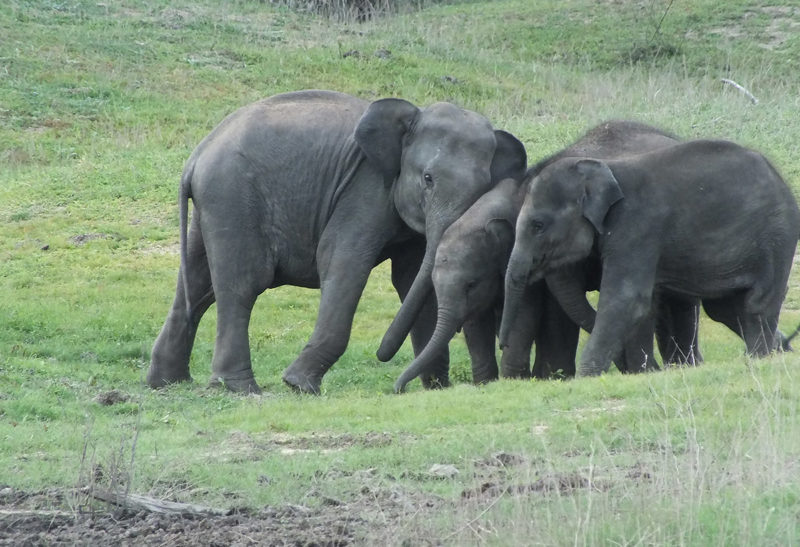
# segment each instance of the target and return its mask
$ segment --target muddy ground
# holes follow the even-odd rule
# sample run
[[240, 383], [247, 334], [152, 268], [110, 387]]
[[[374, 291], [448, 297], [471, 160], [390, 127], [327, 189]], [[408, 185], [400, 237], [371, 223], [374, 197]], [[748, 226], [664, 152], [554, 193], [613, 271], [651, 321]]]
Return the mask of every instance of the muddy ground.
[[[501, 453], [480, 463], [488, 472], [479, 474], [478, 486], [464, 490], [459, 499], [451, 502], [429, 495], [404, 491], [399, 488], [377, 488], [362, 486], [359, 497], [347, 503], [322, 496], [315, 507], [288, 505], [257, 510], [243, 509], [224, 512], [196, 505], [177, 504], [140, 496], [151, 507], [142, 509], [121, 508], [119, 503], [98, 503], [97, 491], [90, 503], [86, 489], [79, 491], [54, 489], [37, 492], [26, 492], [0, 485], [0, 545], [26, 546], [43, 545], [246, 546], [250, 545], [335, 547], [354, 545], [434, 546], [447, 543], [440, 538], [426, 537], [420, 522], [442, 512], [454, 514], [476, 513], [502, 495], [521, 496], [557, 494], [566, 495], [581, 490], [600, 491], [610, 487], [604, 482], [593, 482], [580, 473], [547, 474], [531, 483], [510, 483], [498, 478], [496, 471], [523, 460], [505, 460], [509, 455]], [[650, 480], [650, 474], [636, 465], [628, 471], [626, 478], [637, 482]], [[185, 506], [184, 513], [161, 513], [159, 503], [173, 511]]]
[[404, 521], [434, 508], [436, 500], [409, 497], [397, 491], [373, 492], [365, 491], [362, 499], [345, 504], [332, 499], [316, 508], [294, 505], [256, 510], [235, 510], [222, 515], [166, 514], [143, 510], [120, 509], [112, 504], [93, 503], [92, 508], [71, 506], [84, 495], [79, 492], [56, 490], [25, 492], [0, 485], [0, 545], [28, 546], [39, 545], [165, 545], [176, 546], [203, 545], [236, 546], [256, 545], [275, 546], [340, 546], [385, 543], [432, 544], [424, 538], [396, 537], [387, 542], [387, 534], [396, 533]]

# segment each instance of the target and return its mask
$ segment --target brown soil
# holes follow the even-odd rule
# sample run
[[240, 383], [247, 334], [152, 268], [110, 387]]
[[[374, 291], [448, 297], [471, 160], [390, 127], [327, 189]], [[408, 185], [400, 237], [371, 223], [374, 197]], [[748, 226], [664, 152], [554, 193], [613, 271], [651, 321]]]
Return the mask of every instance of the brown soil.
[[[0, 545], [26, 546], [43, 545], [147, 545], [193, 546], [198, 545], [240, 546], [253, 545], [276, 546], [341, 546], [386, 543], [387, 536], [413, 514], [430, 510], [437, 502], [391, 490], [375, 492], [365, 488], [361, 499], [346, 504], [336, 500], [323, 501], [318, 508], [293, 505], [270, 507], [255, 511], [231, 511], [226, 515], [213, 516], [166, 514], [144, 511], [121, 510], [112, 505], [100, 504], [93, 510], [69, 508], [80, 496], [75, 492], [56, 490], [28, 492], [0, 486]], [[409, 537], [407, 541], [415, 544], [425, 539]]]

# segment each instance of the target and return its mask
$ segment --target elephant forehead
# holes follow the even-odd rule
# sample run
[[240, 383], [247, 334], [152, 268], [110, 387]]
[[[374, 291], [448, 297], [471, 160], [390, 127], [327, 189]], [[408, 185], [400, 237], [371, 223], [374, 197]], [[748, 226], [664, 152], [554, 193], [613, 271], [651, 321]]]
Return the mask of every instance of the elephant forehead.
[[579, 177], [571, 176], [567, 170], [557, 170], [553, 171], [544, 172], [531, 183], [530, 190], [531, 199], [538, 205], [549, 204], [564, 204], [580, 199], [583, 194], [584, 190], [582, 182]]
[[491, 258], [493, 247], [486, 233], [482, 230], [468, 230], [464, 231], [445, 233], [437, 250], [436, 259], [437, 267], [464, 268], [471, 269], [481, 266], [480, 262], [485, 259]]
[[496, 144], [493, 128], [487, 119], [473, 112], [464, 110], [447, 103], [437, 103], [424, 110], [417, 121], [416, 132], [447, 142], [451, 141], [464, 145], [471, 145], [477, 148], [485, 147], [492, 151]]

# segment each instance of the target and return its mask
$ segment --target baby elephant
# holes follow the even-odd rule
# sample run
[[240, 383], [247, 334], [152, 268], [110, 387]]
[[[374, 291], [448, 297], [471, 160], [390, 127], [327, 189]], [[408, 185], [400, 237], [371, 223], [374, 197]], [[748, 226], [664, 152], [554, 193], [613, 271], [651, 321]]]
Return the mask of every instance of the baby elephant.
[[698, 140], [616, 160], [569, 158], [552, 163], [531, 182], [516, 227], [515, 242], [506, 277], [506, 289], [540, 278], [561, 267], [582, 260], [596, 249], [602, 264], [602, 278], [595, 326], [578, 364], [578, 376], [597, 375], [607, 370], [630, 332], [651, 314], [655, 292], [701, 299], [708, 316], [724, 324], [744, 339], [748, 353], [759, 357], [781, 347], [778, 319], [800, 231], [800, 211], [789, 188], [763, 155], [726, 141]]

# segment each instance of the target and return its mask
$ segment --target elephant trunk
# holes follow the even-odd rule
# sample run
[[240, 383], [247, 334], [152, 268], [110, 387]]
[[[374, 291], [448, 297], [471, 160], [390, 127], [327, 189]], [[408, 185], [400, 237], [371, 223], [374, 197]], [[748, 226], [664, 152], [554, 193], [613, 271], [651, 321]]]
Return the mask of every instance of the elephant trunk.
[[520, 260], [516, 251], [511, 254], [505, 279], [505, 292], [503, 310], [499, 335], [499, 343], [501, 348], [508, 347], [510, 340], [510, 334], [519, 312], [520, 304], [524, 296], [524, 292], [527, 284], [528, 270], [527, 261]]
[[419, 270], [408, 292], [403, 300], [401, 307], [384, 335], [380, 346], [377, 352], [377, 358], [384, 362], [389, 361], [397, 352], [411, 330], [421, 310], [433, 292], [432, 273], [434, 265], [434, 258], [439, 239], [433, 240], [429, 238], [426, 247], [426, 251]]
[[398, 378], [394, 385], [394, 389], [396, 393], [400, 393], [404, 391], [406, 385], [428, 369], [433, 361], [446, 349], [450, 341], [455, 335], [459, 326], [459, 323], [451, 312], [445, 309], [440, 308], [438, 314], [436, 327], [430, 339], [424, 349]]
[[579, 273], [570, 269], [566, 269], [546, 276], [547, 287], [555, 297], [567, 315], [573, 322], [586, 331], [591, 333], [595, 322], [596, 312], [586, 298], [585, 283]]

